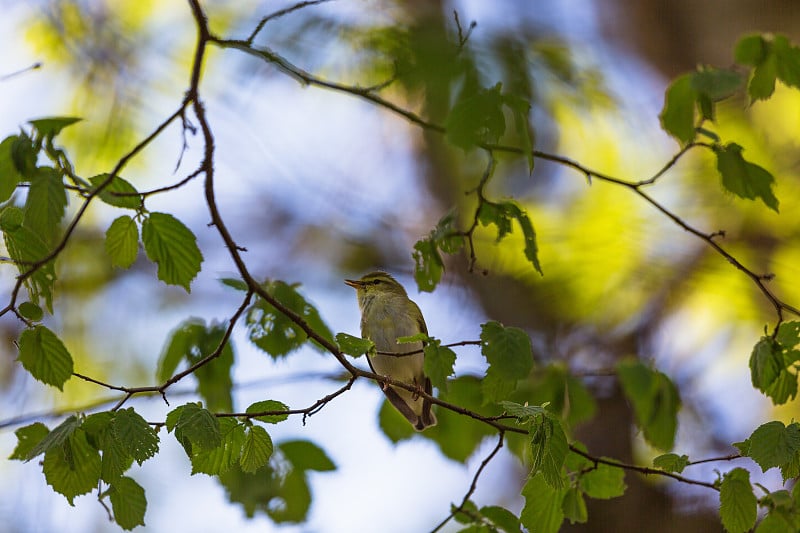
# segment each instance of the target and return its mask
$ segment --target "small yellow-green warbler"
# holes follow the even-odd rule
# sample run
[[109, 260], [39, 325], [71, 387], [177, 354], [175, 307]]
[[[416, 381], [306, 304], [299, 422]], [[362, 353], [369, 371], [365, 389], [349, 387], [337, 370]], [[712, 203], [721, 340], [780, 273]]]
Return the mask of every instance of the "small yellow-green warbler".
[[[430, 379], [425, 375], [423, 367], [424, 362], [423, 345], [422, 341], [402, 344], [397, 343], [398, 338], [427, 332], [426, 324], [419, 308], [408, 296], [402, 285], [386, 272], [372, 272], [357, 280], [345, 280], [346, 284], [356, 289], [361, 316], [361, 336], [375, 343], [376, 351], [400, 354], [414, 352], [409, 355], [396, 356], [377, 354], [368, 356], [369, 365], [374, 373], [416, 386], [419, 390], [430, 394], [432, 390]], [[431, 401], [413, 392], [382, 383], [382, 390], [393, 406], [419, 431], [436, 424], [436, 418], [431, 409]]]

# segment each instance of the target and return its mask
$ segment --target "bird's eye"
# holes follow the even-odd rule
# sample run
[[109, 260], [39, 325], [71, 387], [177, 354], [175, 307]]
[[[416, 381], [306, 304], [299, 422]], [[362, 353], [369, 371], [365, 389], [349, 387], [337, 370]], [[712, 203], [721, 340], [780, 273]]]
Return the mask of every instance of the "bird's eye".
[[371, 282], [373, 283], [371, 284], [376, 285], [380, 284], [381, 280], [377, 279], [376, 279]]

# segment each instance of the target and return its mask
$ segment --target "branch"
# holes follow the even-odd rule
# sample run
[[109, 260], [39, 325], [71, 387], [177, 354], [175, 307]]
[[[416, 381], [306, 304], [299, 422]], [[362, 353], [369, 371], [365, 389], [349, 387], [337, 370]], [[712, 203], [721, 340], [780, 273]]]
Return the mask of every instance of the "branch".
[[243, 301], [230, 320], [228, 326], [216, 348], [212, 352], [183, 371], [176, 374], [162, 384], [154, 386], [129, 387], [113, 385], [79, 373], [72, 373], [75, 377], [101, 386], [109, 389], [126, 393], [110, 410], [115, 411], [122, 407], [127, 401], [135, 395], [145, 393], [157, 393], [161, 395], [165, 402], [169, 404], [166, 398], [166, 392], [168, 388], [220, 356], [232, 333], [234, 326], [249, 304], [252, 297], [252, 291], [248, 291]]
[[277, 411], [266, 411], [250, 413], [219, 413], [214, 416], [221, 417], [255, 418], [265, 416], [295, 415], [299, 414], [303, 414], [302, 422], [305, 426], [307, 418], [312, 416], [322, 410], [323, 407], [342, 394], [350, 389], [358, 376], [351, 376], [345, 385], [336, 391], [321, 398], [308, 407], [303, 409], [293, 409]]
[[478, 480], [484, 469], [500, 450], [503, 446], [505, 433], [501, 430], [498, 435], [498, 441], [496, 445], [490, 453], [481, 463], [474, 476], [471, 484], [467, 492], [464, 496], [460, 505], [452, 510], [450, 514], [431, 531], [431, 533], [435, 533], [447, 524], [457, 514], [464, 511], [464, 509], [470, 498], [475, 491], [477, 487]]
[[574, 445], [570, 444], [569, 448], [572, 452], [582, 456], [596, 464], [603, 464], [622, 469], [636, 472], [647, 475], [658, 475], [668, 477], [687, 484], [706, 487], [714, 490], [719, 491], [719, 487], [712, 483], [687, 478], [675, 473], [650, 467], [639, 466], [625, 463], [616, 460], [593, 456]]
[[271, 21], [295, 11], [306, 7], [315, 5], [331, 1], [332, 0], [311, 0], [307, 1], [304, 1], [274, 12], [262, 18], [245, 42], [249, 45], [251, 45], [256, 37], [261, 31], [267, 22]]
[[[764, 277], [755, 273], [713, 240], [719, 233], [705, 233], [691, 226], [643, 191], [642, 188], [655, 182], [668, 170], [674, 166], [681, 157], [691, 149], [699, 146], [709, 148], [710, 145], [703, 143], [690, 143], [677, 154], [663, 167], [650, 178], [636, 182], [627, 181], [598, 172], [565, 157], [532, 149], [531, 154], [536, 158], [550, 161], [573, 169], [584, 175], [589, 181], [593, 178], [630, 189], [683, 229], [701, 239], [734, 266], [752, 280], [776, 310], [779, 326], [784, 320], [783, 312], [787, 311], [800, 317], [800, 309], [790, 305], [776, 297], [766, 285]], [[309, 73], [267, 48], [257, 49], [246, 41], [221, 39], [214, 36], [209, 36], [210, 41], [224, 48], [233, 48], [260, 58], [272, 64], [304, 85], [309, 85], [336, 91], [362, 98], [403, 117], [425, 130], [441, 133], [445, 133], [446, 129], [441, 125], [430, 122], [410, 111], [406, 110], [366, 89], [323, 79]], [[525, 155], [527, 151], [515, 146], [485, 143], [478, 146], [487, 150]]]
[[25, 281], [46, 264], [55, 258], [62, 252], [93, 199], [99, 195], [119, 174], [129, 161], [138, 154], [166, 129], [175, 119], [181, 116], [189, 101], [187, 96], [182, 103], [179, 109], [163, 121], [146, 137], [118, 161], [108, 176], [100, 185], [89, 192], [66, 229], [60, 241], [46, 256], [29, 264], [30, 268], [18, 276], [10, 297], [9, 302], [0, 312], [0, 317], [14, 309], [19, 292]]

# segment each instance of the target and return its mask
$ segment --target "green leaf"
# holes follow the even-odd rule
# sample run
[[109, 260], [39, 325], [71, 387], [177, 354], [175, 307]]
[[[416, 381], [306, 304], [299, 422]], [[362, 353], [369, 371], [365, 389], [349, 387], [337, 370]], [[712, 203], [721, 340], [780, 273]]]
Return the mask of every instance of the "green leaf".
[[761, 338], [754, 348], [750, 358], [749, 364], [751, 371], [751, 379], [753, 386], [765, 392], [775, 381], [784, 367], [783, 359], [780, 353], [780, 348], [771, 337], [766, 336]]
[[743, 454], [750, 457], [765, 471], [773, 467], [780, 467], [791, 462], [800, 449], [800, 424], [795, 422], [786, 427], [781, 421], [772, 421], [762, 425], [753, 432], [740, 449]]
[[219, 280], [222, 284], [232, 288], [239, 291], [247, 292], [248, 288], [247, 284], [244, 280], [237, 278], [220, 278]]
[[514, 120], [515, 129], [520, 147], [527, 160], [529, 173], [532, 173], [534, 168], [533, 145], [533, 137], [531, 125], [529, 121], [531, 105], [529, 101], [524, 98], [509, 93], [503, 94], [503, 102], [511, 109]]
[[785, 35], [776, 35], [773, 42], [773, 48], [776, 59], [776, 71], [778, 79], [788, 86], [796, 88], [800, 87], [800, 48], [791, 44]]
[[[762, 337], [754, 348], [749, 361], [752, 384], [772, 399], [773, 403], [777, 405], [785, 403], [797, 395], [797, 376], [789, 372], [786, 367], [791, 365], [800, 358], [800, 351], [794, 349], [796, 342], [796, 334], [792, 326], [788, 326], [784, 330], [779, 329], [779, 335], [774, 339], [768, 336]], [[779, 339], [783, 340], [788, 345], [783, 345]]]
[[734, 54], [736, 62], [745, 65], [756, 66], [762, 62], [767, 53], [768, 46], [761, 35], [755, 34], [742, 37], [736, 45]]
[[144, 517], [146, 511], [147, 503], [144, 489], [135, 481], [128, 477], [120, 477], [111, 484], [109, 491], [109, 497], [111, 502], [115, 520], [120, 527], [125, 530], [130, 530], [140, 525], [145, 526]]
[[83, 120], [82, 118], [74, 117], [44, 117], [46, 118], [37, 119], [29, 121], [29, 125], [30, 123], [43, 138], [51, 138], [58, 134], [63, 128]]
[[675, 79], [666, 90], [664, 107], [659, 117], [664, 130], [683, 144], [687, 144], [694, 140], [696, 134], [695, 129], [695, 103], [698, 95], [692, 86], [692, 74], [685, 74]]
[[70, 354], [59, 338], [50, 330], [42, 325], [38, 325], [24, 331], [20, 336], [18, 343], [19, 347], [19, 355], [18, 359], [26, 370], [36, 379], [46, 384], [55, 386], [62, 391], [64, 383], [71, 377], [73, 370], [73, 362]]
[[[249, 414], [263, 412], [271, 412], [288, 411], [289, 407], [281, 402], [273, 400], [266, 400], [253, 403], [246, 409], [246, 413]], [[289, 418], [289, 414], [273, 414], [253, 417], [259, 421], [274, 424], [281, 422]]]
[[13, 136], [13, 142], [11, 146], [11, 156], [13, 163], [14, 170], [20, 174], [20, 181], [29, 180], [37, 171], [37, 163], [41, 147], [41, 143], [35, 141], [23, 131], [19, 135]]
[[751, 74], [748, 86], [748, 93], [751, 98], [751, 102], [767, 99], [774, 93], [776, 76], [777, 76], [777, 58], [770, 48], [763, 61], [754, 68]]
[[[181, 361], [186, 360], [190, 366], [198, 363], [216, 351], [225, 335], [226, 327], [219, 324], [206, 325], [202, 319], [190, 318], [173, 331], [159, 360], [157, 374], [159, 380], [164, 383], [171, 378]], [[230, 411], [233, 405], [231, 393], [232, 383], [231, 370], [234, 360], [234, 354], [230, 342], [226, 342], [219, 355], [195, 370], [194, 375], [198, 381], [198, 392], [204, 400], [209, 409], [217, 411]]]
[[268, 433], [263, 427], [254, 425], [248, 428], [246, 437], [240, 458], [240, 465], [244, 473], [253, 473], [268, 463], [269, 459], [273, 452], [273, 443]]
[[454, 254], [463, 248], [465, 243], [465, 236], [457, 229], [457, 219], [455, 211], [453, 210], [447, 213], [438, 221], [436, 226], [431, 232], [428, 239], [441, 251], [450, 254]]
[[757, 516], [757, 501], [752, 489], [749, 478], [749, 472], [742, 468], [735, 468], [724, 475], [720, 488], [720, 513], [723, 525], [728, 533], [744, 533], [750, 530], [755, 524]]
[[424, 239], [415, 243], [412, 255], [415, 263], [414, 277], [419, 290], [426, 292], [432, 292], [440, 281], [444, 268], [444, 264], [435, 242], [430, 239]]
[[497, 401], [505, 398], [515, 387], [518, 380], [527, 378], [533, 367], [533, 357], [530, 337], [522, 329], [511, 327], [505, 327], [500, 323], [492, 321], [481, 325], [481, 350], [486, 358], [489, 365], [484, 383], [484, 394], [489, 401]]
[[441, 390], [447, 389], [447, 378], [454, 374], [454, 366], [456, 359], [456, 353], [449, 348], [441, 346], [441, 341], [437, 340], [428, 343], [424, 347], [424, 374], [429, 377], [433, 386]]
[[754, 533], [792, 533], [796, 531], [800, 528], [800, 522], [795, 513], [789, 513], [778, 511], [770, 511], [758, 524]]
[[502, 109], [503, 97], [501, 93], [502, 85], [499, 83], [490, 89], [483, 89], [467, 96], [462, 96], [452, 109], [445, 120], [446, 136], [449, 142], [466, 150], [483, 143], [496, 143], [504, 133], [506, 127], [504, 114]]
[[[102, 201], [110, 205], [117, 207], [132, 209], [139, 211], [143, 209], [143, 202], [141, 197], [135, 187], [126, 180], [116, 175], [107, 186], [104, 187], [98, 196]], [[98, 188], [109, 179], [111, 175], [107, 173], [88, 178], [94, 190]]]
[[[282, 357], [302, 346], [309, 338], [303, 329], [272, 305], [259, 297], [256, 302], [248, 309], [245, 320], [248, 331], [248, 337], [251, 342], [275, 359]], [[277, 280], [266, 283], [264, 288], [270, 295], [283, 305], [297, 314], [316, 332], [331, 343], [335, 342], [331, 332], [320, 316], [316, 308], [297, 291], [297, 285], [290, 285], [282, 281]], [[312, 340], [310, 344], [319, 350], [323, 349], [318, 343]]]
[[74, 415], [64, 420], [62, 423], [51, 431], [33, 447], [25, 458], [26, 462], [52, 449], [62, 446], [80, 425], [80, 420]]
[[158, 265], [158, 278], [168, 284], [183, 286], [186, 291], [190, 293], [190, 283], [199, 273], [203, 257], [197, 245], [195, 236], [186, 226], [173, 216], [165, 213], [154, 212], [149, 215], [142, 224], [142, 238], [147, 256]]
[[336, 470], [336, 466], [320, 447], [310, 441], [304, 440], [295, 440], [291, 441], [285, 441], [278, 446], [284, 456], [297, 470], [304, 471], [310, 470], [319, 471], [331, 471]]
[[193, 449], [191, 458], [192, 468], [192, 474], [203, 473], [210, 475], [220, 475], [239, 465], [239, 461], [245, 441], [245, 427], [234, 419], [229, 417], [218, 418], [221, 440], [219, 445], [210, 449]]
[[659, 456], [653, 459], [653, 466], [669, 472], [681, 473], [685, 467], [689, 465], [689, 459], [687, 455], [683, 455], [679, 456], [673, 453], [668, 453]]
[[136, 222], [129, 216], [125, 215], [119, 217], [113, 221], [106, 232], [105, 249], [111, 260], [112, 265], [127, 269], [134, 263], [138, 254], [139, 234], [138, 228]]
[[521, 533], [521, 525], [520, 521], [511, 511], [499, 506], [483, 506], [478, 512], [484, 517], [488, 519], [499, 529], [507, 533]]
[[132, 466], [134, 459], [127, 447], [127, 443], [123, 443], [112, 429], [115, 421], [116, 413], [111, 411], [106, 411], [88, 415], [80, 427], [86, 432], [89, 443], [96, 449], [102, 452], [101, 465], [101, 479], [110, 484], [118, 479]]
[[784, 322], [780, 324], [775, 340], [784, 347], [788, 349], [794, 349], [800, 342], [800, 322], [796, 321]]
[[642, 430], [645, 438], [651, 445], [662, 450], [669, 450], [673, 447], [677, 425], [677, 413], [680, 407], [680, 400], [678, 390], [665, 374], [647, 367], [638, 361], [632, 360], [620, 361], [617, 367], [618, 375], [624, 392], [633, 405], [637, 423]]
[[379, 412], [379, 427], [390, 441], [396, 443], [402, 440], [409, 439], [417, 433], [402, 414], [395, 408], [391, 404], [388, 400], [384, 400], [381, 405]]
[[624, 481], [625, 473], [623, 469], [600, 463], [596, 467], [583, 474], [580, 478], [580, 488], [589, 496], [596, 499], [610, 499], [623, 496], [627, 487]]
[[[207, 450], [217, 447], [222, 442], [219, 423], [216, 417], [207, 410], [192, 402], [180, 407], [179, 417], [174, 427], [174, 433], [177, 440], [186, 448], [187, 440], [192, 450], [196, 447]], [[191, 455], [187, 449], [187, 455]]]
[[531, 450], [533, 455], [532, 468], [532, 474], [541, 473], [546, 482], [555, 489], [563, 488], [565, 481], [562, 469], [569, 450], [567, 439], [560, 422], [546, 416], [541, 419], [540, 424], [534, 424], [531, 428]]
[[11, 205], [6, 205], [0, 212], [0, 229], [5, 232], [14, 232], [21, 228], [24, 217], [24, 212], [18, 207]]
[[[15, 208], [6, 208], [0, 221], [3, 225], [5, 243], [9, 254], [14, 261], [18, 263], [19, 273], [27, 273], [30, 269], [32, 263], [37, 263], [49, 254], [50, 250], [48, 246], [42, 238], [30, 228], [20, 225], [12, 227], [18, 220], [18, 216], [22, 212]], [[39, 304], [42, 298], [46, 307], [52, 313], [52, 295], [56, 277], [53, 259], [41, 266], [24, 281], [28, 291], [29, 299], [34, 303]]]
[[478, 219], [483, 226], [494, 224], [498, 230], [497, 241], [501, 241], [506, 235], [512, 232], [513, 226], [512, 222], [516, 219], [522, 229], [525, 246], [524, 250], [525, 256], [539, 274], [543, 274], [538, 258], [538, 246], [536, 240], [536, 235], [532, 224], [526, 212], [513, 201], [506, 201], [498, 203], [483, 201], [480, 206], [478, 213]]
[[[496, 433], [491, 427], [479, 422], [445, 409], [437, 411], [438, 425], [422, 433], [423, 437], [433, 439], [438, 445], [440, 450], [447, 457], [458, 462], [465, 462], [478, 448], [485, 437]], [[443, 400], [472, 411], [479, 412], [488, 416], [501, 414], [496, 405], [484, 405], [481, 380], [474, 376], [460, 376], [449, 381], [446, 390], [440, 390], [439, 397]], [[406, 421], [406, 426], [410, 426]]]
[[537, 369], [528, 379], [518, 382], [516, 389], [509, 399], [519, 404], [537, 405], [548, 404], [547, 409], [563, 420], [569, 427], [573, 427], [582, 422], [592, 418], [596, 410], [595, 399], [581, 379], [571, 375], [562, 364], [552, 364], [543, 368]]
[[500, 404], [503, 408], [506, 414], [516, 417], [520, 424], [528, 424], [540, 417], [547, 417], [549, 414], [545, 405], [540, 406], [532, 405], [522, 405], [508, 401], [501, 401]]
[[772, 188], [774, 181], [774, 177], [762, 167], [747, 161], [742, 157], [742, 147], [734, 143], [730, 143], [722, 147], [716, 145], [714, 149], [717, 156], [717, 167], [722, 179], [722, 183], [725, 189], [738, 196], [745, 199], [752, 199], [759, 198], [771, 209], [778, 213], [778, 200], [774, 195]]
[[140, 465], [148, 459], [154, 456], [158, 451], [159, 438], [154, 429], [131, 407], [116, 412], [111, 427], [112, 432], [126, 450]]
[[536, 239], [536, 235], [532, 224], [527, 214], [524, 211], [520, 210], [516, 217], [523, 232], [524, 240], [525, 241], [524, 252], [525, 256], [539, 274], [544, 275], [538, 258], [538, 247]]
[[64, 215], [67, 202], [66, 190], [60, 173], [51, 167], [40, 167], [31, 180], [25, 205], [23, 225], [42, 237], [46, 244], [52, 245], [57, 235], [60, 222]]
[[712, 101], [718, 101], [728, 97], [738, 91], [743, 82], [742, 75], [733, 70], [705, 67], [691, 75], [691, 88], [699, 94], [707, 96]]
[[48, 436], [49, 432], [48, 428], [40, 421], [18, 429], [14, 432], [18, 440], [17, 445], [8, 459], [26, 461], [33, 457], [32, 452], [35, 446], [39, 444], [44, 438]]
[[335, 337], [337, 343], [341, 351], [346, 354], [355, 357], [359, 357], [364, 354], [375, 350], [374, 344], [371, 340], [353, 336], [346, 333], [337, 333]]
[[96, 487], [101, 475], [101, 460], [99, 452], [88, 443], [85, 432], [78, 427], [60, 446], [51, 447], [45, 454], [43, 465], [43, 469], [47, 483], [57, 492], [65, 496], [71, 505], [74, 505], [73, 501], [76, 496], [88, 493]]
[[562, 506], [563, 499], [568, 489], [556, 489], [546, 483], [541, 474], [529, 478], [522, 489], [522, 496], [526, 499], [520, 518], [523, 526], [538, 533], [557, 533], [565, 517]]
[[17, 309], [20, 314], [25, 318], [31, 321], [36, 322], [41, 321], [43, 317], [43, 310], [37, 305], [31, 302], [22, 302]]
[[562, 509], [565, 517], [569, 520], [571, 524], [578, 523], [585, 523], [588, 519], [588, 514], [585, 501], [582, 492], [576, 488], [572, 487], [567, 490], [562, 501]]
[[18, 170], [14, 162], [12, 155], [12, 148], [18, 137], [16, 136], [11, 136], [4, 139], [0, 144], [0, 203], [4, 202], [10, 198], [19, 183], [26, 179]]

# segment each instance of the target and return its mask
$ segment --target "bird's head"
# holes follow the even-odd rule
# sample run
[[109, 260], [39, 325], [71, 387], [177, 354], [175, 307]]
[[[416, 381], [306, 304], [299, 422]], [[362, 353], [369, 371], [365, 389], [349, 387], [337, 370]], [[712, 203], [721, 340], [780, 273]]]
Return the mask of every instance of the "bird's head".
[[386, 272], [376, 271], [365, 275], [357, 280], [346, 279], [344, 283], [356, 289], [359, 301], [370, 300], [376, 297], [401, 296], [407, 298], [407, 294], [402, 285]]

